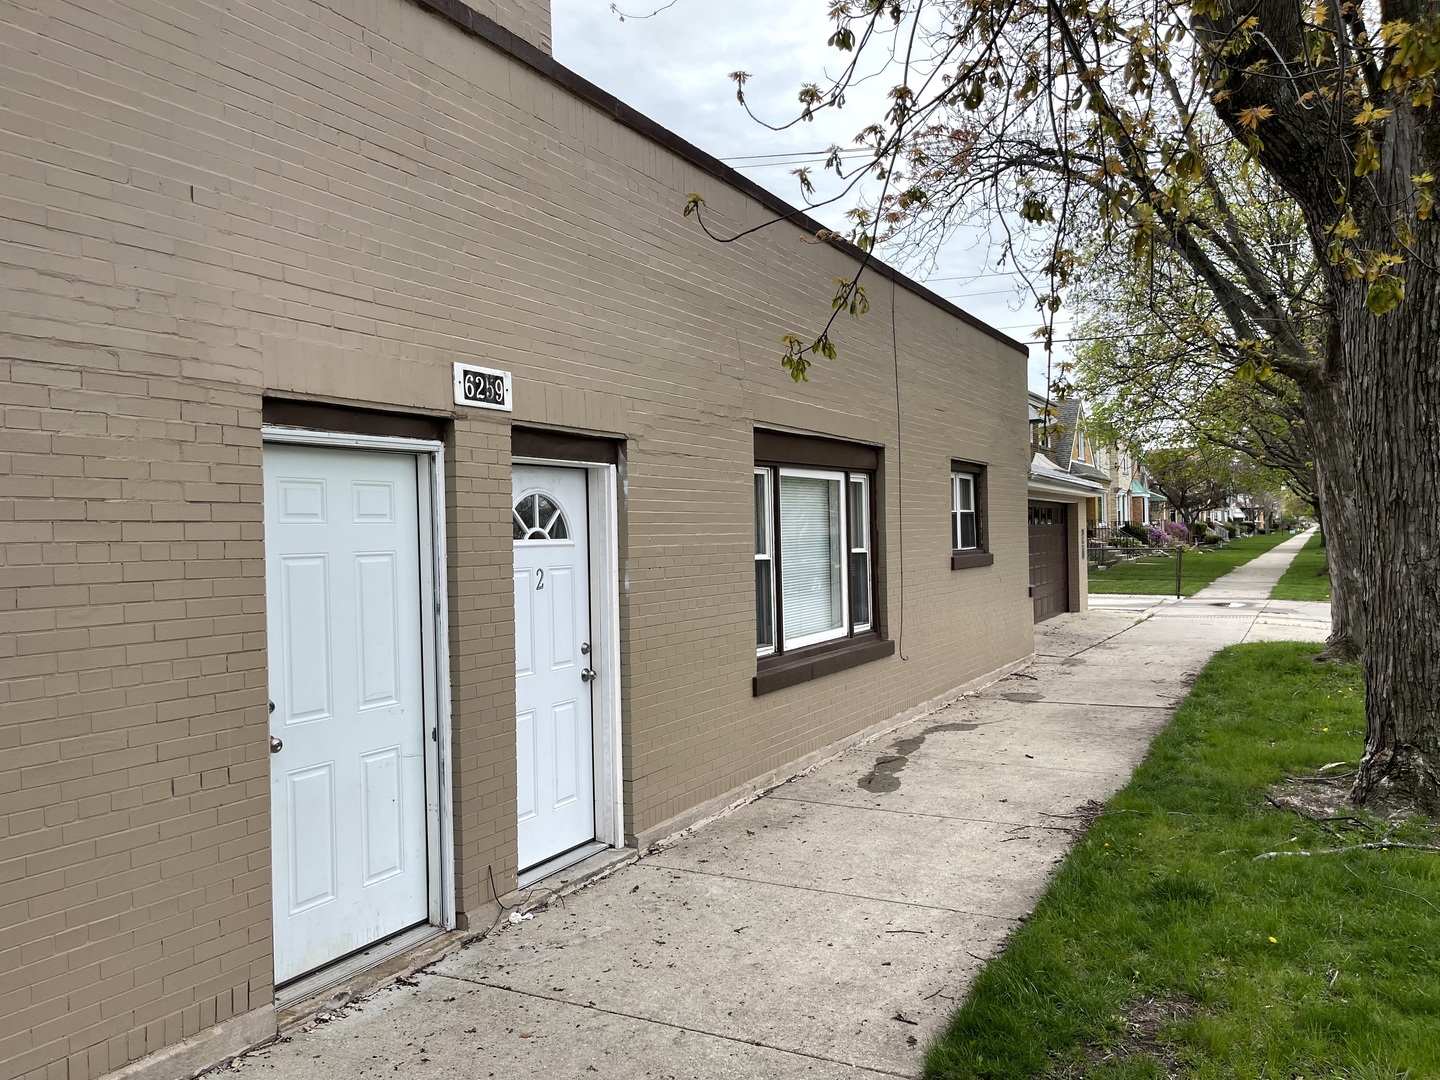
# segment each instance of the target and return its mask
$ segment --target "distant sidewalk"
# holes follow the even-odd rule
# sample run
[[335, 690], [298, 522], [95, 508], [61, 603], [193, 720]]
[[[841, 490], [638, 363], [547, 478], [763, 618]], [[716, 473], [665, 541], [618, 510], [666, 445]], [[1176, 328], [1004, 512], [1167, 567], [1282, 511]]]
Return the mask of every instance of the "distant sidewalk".
[[1315, 532], [1313, 528], [1289, 539], [1232, 571], [1194, 594], [1194, 599], [1203, 601], [1241, 599], [1268, 600], [1273, 589], [1296, 556]]
[[1331, 625], [1329, 602], [1270, 600], [1270, 591], [1315, 530], [1311, 530], [1287, 540], [1197, 592], [1194, 596], [1180, 600], [1170, 596], [1127, 594], [1090, 594], [1088, 603], [1093, 611], [1124, 611], [1148, 618], [1151, 633], [1178, 643], [1187, 643], [1199, 637], [1222, 644], [1280, 640], [1326, 641]]

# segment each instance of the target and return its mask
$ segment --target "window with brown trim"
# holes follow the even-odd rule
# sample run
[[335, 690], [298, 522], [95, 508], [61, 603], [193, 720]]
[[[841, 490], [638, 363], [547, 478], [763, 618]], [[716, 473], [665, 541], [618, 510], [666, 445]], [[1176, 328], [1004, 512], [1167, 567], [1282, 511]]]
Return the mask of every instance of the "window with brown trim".
[[951, 504], [952, 570], [993, 564], [994, 558], [989, 549], [987, 530], [987, 500], [986, 468], [985, 464], [955, 460], [952, 462], [951, 485]]
[[894, 644], [881, 638], [877, 628], [875, 486], [880, 454], [873, 448], [831, 440], [757, 431], [754, 475], [757, 695], [892, 654]]

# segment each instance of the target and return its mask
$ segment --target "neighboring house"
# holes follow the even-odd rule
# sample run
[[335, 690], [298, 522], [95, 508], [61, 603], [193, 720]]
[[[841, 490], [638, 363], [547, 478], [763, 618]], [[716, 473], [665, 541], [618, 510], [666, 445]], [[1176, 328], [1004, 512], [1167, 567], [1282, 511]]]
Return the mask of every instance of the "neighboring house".
[[1086, 502], [1087, 530], [1109, 521], [1110, 504], [1112, 500], [1109, 485], [1111, 477], [1097, 446], [1087, 433], [1082, 399], [1070, 398], [1058, 405], [1058, 435], [1055, 459], [1073, 476], [1092, 481], [1101, 486], [1102, 490]]
[[[4, 9], [0, 282], [0, 455], [7, 498], [0, 519], [0, 1075], [36, 1080], [184, 1076], [275, 1033], [277, 1009], [343, 976], [343, 957], [379, 958], [446, 930], [490, 925], [498, 899], [583, 858], [646, 846], [912, 709], [1013, 669], [1033, 653], [1033, 538], [1041, 536], [1049, 603], [1084, 606], [1083, 479], [1026, 453], [1024, 347], [886, 266], [867, 268], [871, 315], [839, 327], [840, 358], [797, 387], [778, 365], [779, 337], [828, 317], [834, 279], [859, 272], [854, 248], [794, 241], [818, 224], [553, 61], [544, 0], [488, 0], [495, 22], [456, 0], [236, 0], [190, 8], [154, 0], [52, 0]], [[784, 217], [788, 223], [721, 246], [680, 215], [689, 192], [703, 192], [712, 225], [728, 232]]]
[[1157, 498], [1164, 500], [1150, 490], [1148, 472], [1141, 459], [1131, 452], [1125, 451], [1120, 453], [1115, 475], [1114, 500], [1116, 507], [1116, 515], [1111, 524], [1120, 525], [1131, 523], [1144, 525], [1152, 522], [1152, 508]]
[[1208, 512], [1205, 516], [1209, 522], [1231, 528], [1243, 521], [1263, 531], [1278, 527], [1281, 515], [1280, 500], [1274, 496], [1254, 496], [1242, 493], [1230, 496], [1224, 506]]
[[1093, 452], [1081, 433], [1081, 409], [1077, 398], [1054, 403], [1031, 391], [1028, 398], [1028, 416], [1031, 432], [1031, 459], [1029, 485], [1030, 590], [1036, 623], [1064, 612], [1088, 609], [1087, 523], [1105, 502], [1104, 474], [1094, 465]]

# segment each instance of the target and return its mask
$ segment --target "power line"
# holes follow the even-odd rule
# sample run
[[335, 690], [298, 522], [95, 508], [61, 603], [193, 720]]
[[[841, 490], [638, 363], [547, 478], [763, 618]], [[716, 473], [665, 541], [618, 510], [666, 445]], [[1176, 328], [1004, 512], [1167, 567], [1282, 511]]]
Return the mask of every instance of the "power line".
[[[827, 157], [831, 152], [830, 148], [820, 150], [808, 151], [793, 150], [773, 153], [738, 155], [719, 158], [724, 162], [747, 161], [786, 157]], [[841, 153], [850, 153], [859, 152], [859, 148], [848, 150], [841, 148]]]

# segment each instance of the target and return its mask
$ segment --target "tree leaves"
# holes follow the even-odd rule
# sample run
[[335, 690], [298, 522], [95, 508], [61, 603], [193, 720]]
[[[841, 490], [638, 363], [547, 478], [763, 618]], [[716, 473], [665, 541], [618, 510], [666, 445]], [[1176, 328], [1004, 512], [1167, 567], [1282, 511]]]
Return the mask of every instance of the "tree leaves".
[[1367, 291], [1365, 304], [1368, 310], [1376, 316], [1384, 315], [1396, 308], [1403, 300], [1405, 295], [1404, 282], [1393, 274], [1382, 274], [1374, 280]]

